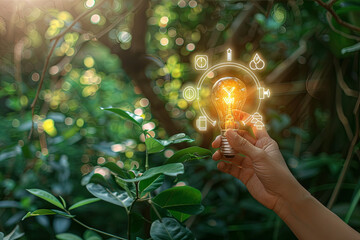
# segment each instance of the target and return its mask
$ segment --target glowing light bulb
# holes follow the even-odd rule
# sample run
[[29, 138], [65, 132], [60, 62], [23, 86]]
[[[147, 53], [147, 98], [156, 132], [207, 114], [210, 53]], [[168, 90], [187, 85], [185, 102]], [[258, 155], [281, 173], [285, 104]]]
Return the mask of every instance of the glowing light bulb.
[[238, 130], [241, 124], [236, 120], [235, 116], [240, 114], [246, 100], [247, 96], [247, 92], [245, 84], [237, 78], [233, 77], [225, 77], [220, 79], [214, 84], [212, 89], [211, 98], [217, 112], [218, 116], [218, 124], [220, 128], [221, 132], [221, 151], [224, 156], [228, 158], [234, 158], [235, 152], [228, 142], [227, 138], [225, 136], [225, 132], [230, 129]]

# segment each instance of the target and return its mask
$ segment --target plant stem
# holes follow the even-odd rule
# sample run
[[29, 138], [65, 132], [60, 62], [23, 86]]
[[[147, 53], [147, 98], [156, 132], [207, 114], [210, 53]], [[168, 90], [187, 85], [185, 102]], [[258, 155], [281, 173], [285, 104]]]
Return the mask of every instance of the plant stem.
[[[145, 170], [148, 170], [149, 169], [148, 156], [148, 150], [146, 146], [146, 143], [145, 146], [145, 152], [146, 156], [145, 163]], [[148, 132], [147, 134], [146, 130], [144, 133], [145, 139], [145, 143], [146, 141]]]
[[148, 152], [146, 148], [146, 153], [145, 166], [145, 170], [148, 170], [149, 169], [148, 158]]
[[128, 227], [127, 231], [128, 235], [128, 240], [131, 240], [131, 214], [133, 207], [138, 200], [139, 199], [138, 192], [138, 182], [135, 182], [136, 193], [136, 197], [130, 206], [128, 213]]
[[74, 218], [72, 218], [75, 222], [84, 227], [90, 230], [97, 232], [101, 234], [106, 235], [110, 237], [111, 237], [122, 240], [128, 240], [126, 239], [121, 237], [105, 232], [102, 231], [95, 228], [89, 226], [85, 224]]

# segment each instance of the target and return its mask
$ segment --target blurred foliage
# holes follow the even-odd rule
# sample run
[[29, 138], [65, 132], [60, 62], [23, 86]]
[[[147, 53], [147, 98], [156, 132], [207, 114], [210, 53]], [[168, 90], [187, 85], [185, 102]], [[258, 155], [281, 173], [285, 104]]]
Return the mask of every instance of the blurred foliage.
[[[360, 33], [341, 25], [328, 15], [326, 10], [314, 1], [295, 0], [287, 1], [256, 1], [148, 0], [139, 1], [117, 0], [48, 1], [40, 0], [26, 0], [10, 1], [0, 0], [0, 171], [0, 232], [16, 234], [23, 239], [61, 239], [75, 239], [74, 234], [85, 239], [100, 239], [66, 218], [57, 215], [39, 216], [21, 221], [26, 212], [51, 206], [45, 202], [38, 200], [24, 189], [38, 188], [62, 196], [67, 203], [76, 203], [91, 196], [80, 183], [83, 176], [91, 172], [105, 174], [101, 164], [112, 162], [126, 169], [144, 169], [146, 151], [144, 129], [152, 137], [163, 140], [176, 132], [184, 132], [196, 141], [190, 144], [209, 148], [211, 140], [218, 134], [216, 127], [205, 133], [194, 130], [199, 106], [185, 101], [181, 93], [183, 87], [195, 82], [199, 75], [193, 69], [192, 60], [196, 53], [206, 53], [213, 63], [222, 59], [227, 48], [231, 46], [238, 61], [248, 62], [257, 50], [267, 61], [266, 70], [258, 74], [263, 84], [271, 89], [273, 95], [263, 106], [263, 115], [271, 136], [276, 139], [291, 170], [300, 182], [324, 204], [328, 203], [347, 158], [349, 163], [337, 200], [331, 209], [360, 232], [360, 210], [357, 206], [360, 186], [359, 169], [359, 110], [360, 72], [359, 49]], [[198, 239], [295, 239], [292, 233], [275, 214], [252, 199], [241, 182], [217, 171], [215, 163], [209, 159], [187, 162], [185, 172], [175, 179], [167, 179], [161, 187], [161, 191], [177, 184], [189, 185], [201, 191], [205, 211], [186, 220], [186, 225]], [[97, 202], [77, 210], [77, 218], [104, 231], [125, 236], [127, 220], [122, 208], [103, 202]], [[352, 0], [337, 0], [332, 6], [336, 14], [345, 21], [355, 26], [360, 26], [360, 3]], [[29, 141], [28, 135], [32, 125], [31, 104], [35, 97], [45, 62], [55, 38], [66, 30], [54, 48], [34, 112], [35, 131]], [[132, 123], [121, 121], [115, 114], [105, 113], [99, 107], [118, 106], [144, 119], [143, 130]], [[158, 166], [185, 145], [175, 145], [149, 156], [150, 167]], [[74, 27], [67, 29], [75, 21]]]

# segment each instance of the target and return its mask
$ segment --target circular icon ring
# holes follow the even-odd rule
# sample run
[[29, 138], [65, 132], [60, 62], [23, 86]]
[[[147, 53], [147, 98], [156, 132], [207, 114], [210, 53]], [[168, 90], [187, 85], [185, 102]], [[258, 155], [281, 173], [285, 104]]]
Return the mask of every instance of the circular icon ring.
[[183, 91], [183, 98], [188, 101], [192, 101], [195, 100], [197, 93], [195, 88], [191, 86], [187, 86]]

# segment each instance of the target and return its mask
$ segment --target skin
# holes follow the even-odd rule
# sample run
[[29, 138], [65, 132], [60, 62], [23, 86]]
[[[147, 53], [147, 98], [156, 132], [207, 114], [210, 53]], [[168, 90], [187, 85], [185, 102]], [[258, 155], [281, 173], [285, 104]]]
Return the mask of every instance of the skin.
[[[286, 164], [279, 149], [278, 144], [270, 137], [265, 129], [261, 130], [252, 129], [256, 137], [251, 136], [247, 131], [241, 130], [237, 131], [229, 130], [225, 133], [230, 144], [236, 152], [240, 153], [244, 156], [237, 155], [233, 158], [224, 158], [218, 149], [213, 155], [213, 160], [219, 161], [217, 166], [220, 171], [231, 175], [237, 178], [244, 183], [252, 196], [259, 202], [266, 207], [273, 210], [289, 227], [297, 237], [299, 239], [325, 239], [329, 240], [336, 239], [360, 239], [360, 234], [346, 224], [337, 216], [315, 199], [307, 190], [302, 187], [291, 173]], [[213, 148], [219, 148], [221, 145], [221, 139], [219, 135], [212, 144]]]

